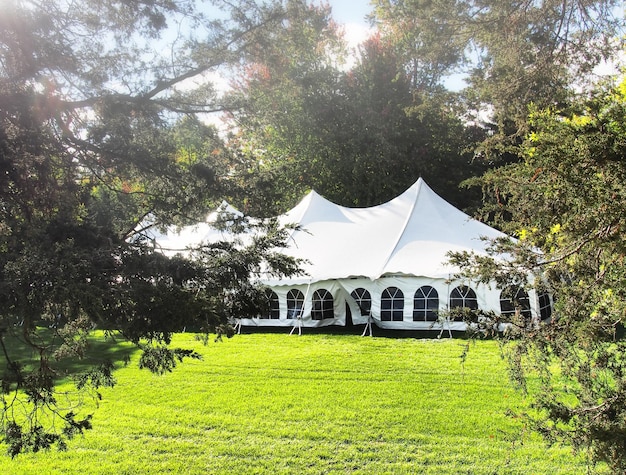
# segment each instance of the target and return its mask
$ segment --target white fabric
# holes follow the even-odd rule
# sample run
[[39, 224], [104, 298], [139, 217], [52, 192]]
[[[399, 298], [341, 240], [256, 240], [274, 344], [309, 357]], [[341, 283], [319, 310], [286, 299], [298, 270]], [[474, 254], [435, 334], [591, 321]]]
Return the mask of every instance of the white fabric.
[[179, 253], [186, 254], [189, 249], [196, 247], [204, 243], [227, 242], [233, 239], [233, 236], [229, 233], [216, 228], [221, 216], [235, 216], [242, 217], [242, 213], [223, 200], [218, 209], [208, 214], [205, 221], [180, 228], [172, 226], [162, 232], [149, 222], [142, 223], [141, 228], [141, 234], [146, 238], [154, 242], [157, 249], [161, 252], [167, 255], [174, 255]]
[[[414, 321], [413, 315], [415, 291], [424, 286], [430, 286], [436, 290], [439, 303], [438, 310], [440, 315], [445, 315], [449, 308], [449, 295], [454, 288], [467, 283], [452, 279], [431, 278], [408, 276], [385, 276], [373, 281], [368, 278], [335, 279], [307, 284], [300, 284], [277, 286], [272, 287], [280, 303], [280, 319], [258, 318], [260, 317], [241, 319], [243, 326], [297, 326], [295, 319], [287, 319], [287, 293], [295, 289], [300, 290], [304, 296], [304, 305], [301, 321], [303, 327], [318, 327], [332, 325], [346, 326], [347, 322], [346, 304], [349, 307], [352, 323], [356, 325], [365, 324], [370, 320], [379, 327], [386, 329], [431, 330], [464, 330], [466, 325], [462, 322], [426, 321], [422, 320]], [[402, 321], [382, 321], [381, 316], [381, 296], [384, 290], [393, 286], [403, 292], [404, 301]], [[312, 296], [315, 291], [322, 289], [327, 290], [333, 295], [334, 319], [317, 320], [311, 319]], [[476, 294], [478, 307], [484, 310], [500, 311], [500, 291], [494, 287], [469, 283]], [[371, 297], [371, 310], [369, 315], [362, 315], [357, 303], [350, 295], [357, 289], [366, 289]]]
[[346, 208], [333, 203], [312, 191], [295, 207], [280, 218], [282, 223], [300, 224], [301, 229], [293, 232], [286, 253], [307, 261], [302, 267], [306, 274], [287, 279], [267, 279], [267, 285], [290, 285], [334, 279], [344, 279], [354, 277], [364, 277], [374, 280], [384, 275], [408, 275], [435, 278], [447, 278], [459, 270], [446, 263], [448, 251], [471, 251], [484, 254], [485, 244], [480, 237], [495, 238], [504, 234], [470, 217], [442, 199], [420, 178], [415, 184], [402, 194], [389, 202], [369, 208]]

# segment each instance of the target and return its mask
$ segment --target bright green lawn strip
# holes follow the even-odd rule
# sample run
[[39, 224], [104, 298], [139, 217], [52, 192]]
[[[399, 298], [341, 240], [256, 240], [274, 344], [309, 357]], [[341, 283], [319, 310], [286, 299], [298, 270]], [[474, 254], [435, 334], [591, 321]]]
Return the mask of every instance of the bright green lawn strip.
[[547, 449], [537, 437], [523, 432], [522, 424], [505, 413], [523, 408], [523, 400], [510, 388], [496, 342], [482, 342], [473, 347], [464, 367], [459, 361], [463, 342], [456, 340], [374, 339], [343, 335], [310, 335], [260, 334], [244, 335], [204, 347], [189, 334], [176, 336], [176, 346], [193, 347], [204, 355], [204, 360], [184, 362], [171, 374], [156, 376], [136, 368], [136, 357], [129, 367], [117, 371], [118, 387], [104, 393], [104, 400], [94, 417], [95, 430], [72, 442], [68, 453], [51, 453], [21, 456], [18, 460], [0, 459], [0, 473], [210, 473], [214, 474], [279, 473], [349, 473], [526, 474], [531, 473], [572, 474], [585, 472], [584, 464], [566, 449]]

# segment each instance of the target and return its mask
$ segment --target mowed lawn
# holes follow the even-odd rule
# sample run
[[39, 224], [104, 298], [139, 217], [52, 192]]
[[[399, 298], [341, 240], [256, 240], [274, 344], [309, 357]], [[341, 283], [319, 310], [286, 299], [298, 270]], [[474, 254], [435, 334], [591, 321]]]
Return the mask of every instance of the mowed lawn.
[[374, 338], [349, 335], [308, 334], [301, 335], [250, 333], [204, 346], [191, 334], [176, 335], [175, 346], [196, 348], [203, 356], [203, 360], [186, 361], [173, 372], [159, 377], [137, 367], [137, 354], [129, 365], [116, 371], [118, 385], [112, 390], [105, 390], [99, 407], [94, 413], [94, 429], [69, 442], [69, 451], [19, 455], [15, 460], [0, 456], [0, 474], [145, 474], [152, 473], [219, 474], [567, 474], [586, 473], [584, 462], [567, 448], [547, 448], [539, 438], [525, 430], [521, 421], [510, 414], [524, 409], [524, 400], [509, 384], [496, 342], [480, 342], [472, 346], [467, 361], [461, 365], [462, 340], [438, 340]]

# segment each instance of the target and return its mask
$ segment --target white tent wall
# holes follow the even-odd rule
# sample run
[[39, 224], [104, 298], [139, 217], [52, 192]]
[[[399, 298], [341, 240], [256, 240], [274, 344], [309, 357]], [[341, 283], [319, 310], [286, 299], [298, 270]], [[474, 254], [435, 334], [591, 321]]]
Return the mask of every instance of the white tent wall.
[[[434, 287], [438, 296], [438, 311], [441, 316], [446, 315], [450, 307], [450, 293], [454, 288], [465, 285], [475, 291], [478, 308], [482, 311], [500, 313], [500, 289], [488, 285], [468, 283], [452, 279], [438, 279], [410, 276], [384, 276], [375, 280], [367, 278], [353, 278], [323, 281], [287, 286], [271, 286], [279, 302], [279, 318], [259, 317], [242, 319], [241, 324], [245, 326], [268, 327], [322, 327], [334, 325], [344, 326], [348, 323], [346, 305], [349, 309], [352, 323], [356, 325], [365, 325], [369, 321], [380, 328], [394, 330], [445, 330], [462, 331], [466, 329], [465, 323], [458, 321], [447, 321], [443, 319], [436, 321], [427, 321], [423, 318], [414, 321], [414, 298], [417, 290], [426, 287]], [[381, 318], [381, 297], [387, 288], [399, 289], [403, 296], [402, 321], [395, 321]], [[326, 290], [333, 296], [333, 318], [313, 319], [312, 314], [314, 292]], [[288, 293], [293, 290], [299, 290], [304, 296], [304, 304], [299, 318], [288, 318]], [[371, 308], [369, 314], [364, 314], [351, 294], [358, 289], [366, 289], [371, 297]], [[533, 289], [528, 292], [533, 319], [539, 319], [539, 308], [537, 294]]]
[[[274, 319], [267, 316], [241, 319], [240, 323], [244, 326], [289, 327], [298, 325], [300, 322], [303, 327], [322, 327], [334, 325], [342, 326], [346, 326], [346, 314], [345, 307], [348, 300], [353, 300], [345, 291], [339, 281], [325, 281], [312, 284], [303, 284], [288, 286], [276, 286], [272, 288], [278, 298], [280, 318]], [[316, 290], [327, 290], [333, 297], [333, 318], [315, 319], [312, 316], [313, 302], [313, 295]], [[301, 312], [288, 317], [289, 312], [288, 303], [288, 293], [293, 290], [297, 290], [301, 292], [304, 297], [304, 304]]]
[[[379, 327], [385, 329], [412, 330], [439, 330], [443, 327], [441, 321], [426, 321], [422, 317], [415, 321], [413, 316], [415, 292], [419, 289], [425, 287], [431, 287], [436, 290], [438, 298], [438, 311], [441, 316], [445, 315], [449, 309], [449, 295], [454, 288], [462, 284], [462, 282], [411, 276], [384, 276], [374, 281], [367, 279], [358, 279], [362, 282], [351, 280], [343, 282], [349, 293], [358, 288], [364, 288], [370, 292], [372, 298], [371, 317], [374, 324]], [[381, 297], [384, 291], [389, 288], [397, 288], [402, 292], [403, 302], [402, 321], [382, 320]], [[476, 293], [479, 308], [486, 310], [499, 310], [499, 292], [491, 290], [482, 285], [469, 285]], [[459, 330], [465, 330], [465, 324], [461, 322], [445, 322], [444, 329]]]

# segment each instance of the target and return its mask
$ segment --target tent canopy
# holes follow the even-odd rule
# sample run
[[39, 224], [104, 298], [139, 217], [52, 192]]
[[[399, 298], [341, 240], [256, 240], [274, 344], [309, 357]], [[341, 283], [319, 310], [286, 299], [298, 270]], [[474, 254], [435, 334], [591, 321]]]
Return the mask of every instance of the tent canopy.
[[470, 217], [441, 198], [421, 178], [398, 197], [380, 205], [366, 208], [348, 208], [332, 203], [314, 191], [309, 192], [295, 207], [280, 217], [282, 223], [298, 224], [299, 228], [292, 233], [286, 253], [306, 261], [302, 267], [306, 274], [285, 279], [265, 281], [269, 285], [291, 285], [329, 280], [362, 277], [374, 280], [386, 275], [402, 275], [435, 278], [447, 278], [459, 270], [447, 263], [449, 251], [467, 251], [484, 254], [487, 244], [482, 238], [494, 239], [506, 235]]
[[[435, 279], [448, 278], [460, 270], [448, 263], [448, 253], [452, 251], [465, 251], [484, 254], [489, 243], [482, 238], [493, 239], [506, 235], [472, 218], [441, 198], [420, 178], [406, 191], [388, 202], [368, 208], [350, 208], [337, 205], [312, 190], [292, 209], [278, 218], [283, 225], [294, 224], [298, 227], [291, 232], [287, 248], [281, 250], [286, 254], [302, 260], [302, 274], [289, 278], [264, 277], [263, 282], [270, 286], [290, 286], [338, 279], [365, 278], [373, 281], [384, 276], [411, 276]], [[165, 254], [184, 252], [199, 244], [232, 239], [229, 234], [214, 227], [223, 212], [242, 215], [234, 208], [224, 201], [219, 209], [209, 214], [205, 221], [181, 229], [171, 228], [162, 234], [153, 227], [144, 232]]]
[[234, 215], [240, 218], [243, 214], [224, 200], [218, 208], [218, 209], [208, 214], [205, 220], [192, 225], [185, 226], [181, 228], [174, 226], [170, 226], [162, 232], [152, 221], [150, 217], [139, 225], [137, 229], [141, 229], [141, 235], [153, 242], [159, 251], [167, 255], [183, 254], [187, 254], [190, 249], [203, 244], [213, 243], [221, 241], [229, 241], [234, 238], [229, 232], [221, 229], [219, 225], [222, 216]]

